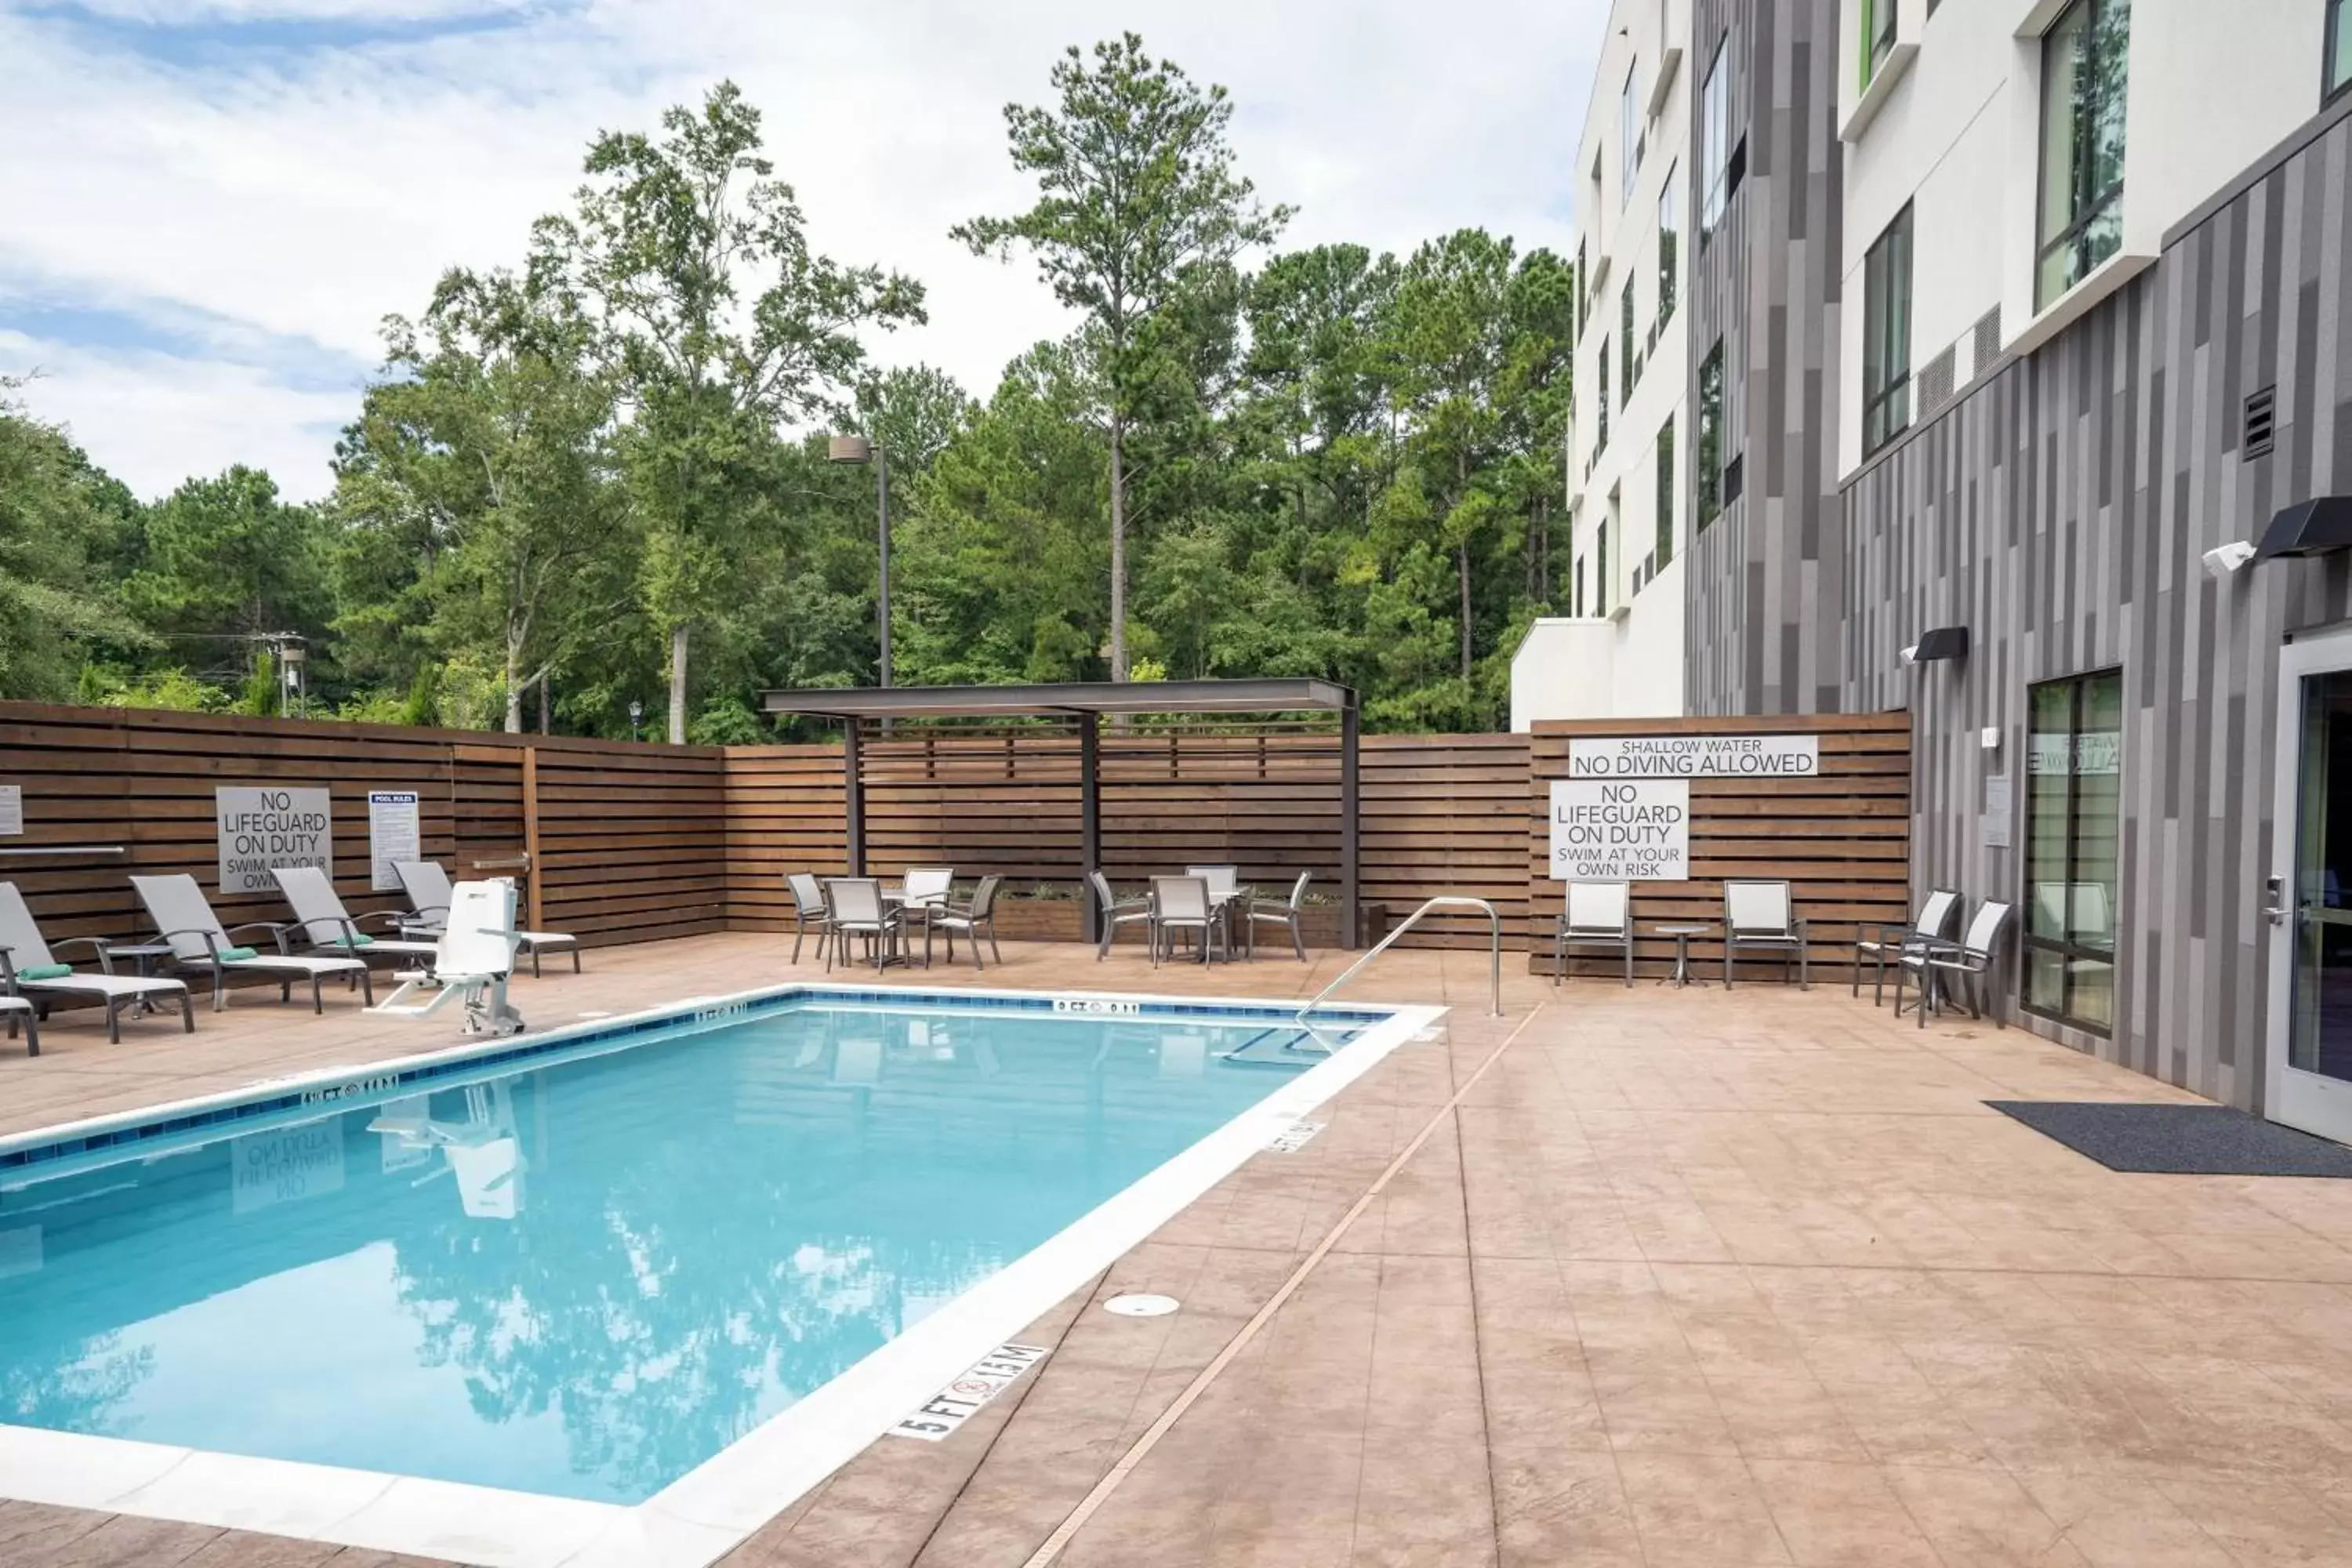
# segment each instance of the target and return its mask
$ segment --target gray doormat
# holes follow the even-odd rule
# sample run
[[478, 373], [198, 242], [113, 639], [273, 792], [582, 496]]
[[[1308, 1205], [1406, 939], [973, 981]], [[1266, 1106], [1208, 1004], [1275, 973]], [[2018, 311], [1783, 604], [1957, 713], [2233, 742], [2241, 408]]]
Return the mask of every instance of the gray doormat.
[[2352, 1149], [2224, 1106], [2180, 1104], [1989, 1100], [1984, 1103], [2113, 1170], [2134, 1173], [2352, 1178]]

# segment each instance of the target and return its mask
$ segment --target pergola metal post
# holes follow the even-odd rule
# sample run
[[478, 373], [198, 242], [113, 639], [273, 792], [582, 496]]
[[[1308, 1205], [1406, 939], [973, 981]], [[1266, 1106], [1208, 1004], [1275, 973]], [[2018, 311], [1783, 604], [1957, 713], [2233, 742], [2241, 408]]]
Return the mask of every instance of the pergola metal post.
[[1359, 708], [1356, 693], [1349, 689], [1340, 710], [1341, 760], [1341, 816], [1340, 859], [1342, 946], [1352, 951], [1361, 945], [1359, 879], [1360, 836]]
[[860, 740], [861, 720], [852, 715], [845, 720], [844, 740], [845, 814], [847, 826], [847, 875], [862, 879], [866, 874], [865, 816]]
[[1086, 875], [1100, 867], [1099, 715], [1088, 710], [1080, 719], [1081, 854], [1081, 897], [1084, 912], [1082, 926], [1086, 942], [1099, 942], [1105, 912], [1099, 908], [1092, 882]]

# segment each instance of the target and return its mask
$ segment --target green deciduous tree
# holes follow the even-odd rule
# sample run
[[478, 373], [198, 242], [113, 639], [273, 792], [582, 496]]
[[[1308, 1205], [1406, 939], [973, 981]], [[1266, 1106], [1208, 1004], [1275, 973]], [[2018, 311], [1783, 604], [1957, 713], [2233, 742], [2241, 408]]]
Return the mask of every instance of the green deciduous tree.
[[64, 701], [74, 695], [79, 668], [96, 647], [138, 647], [151, 640], [114, 597], [119, 563], [138, 531], [138, 508], [122, 487], [96, 469], [59, 430], [29, 417], [8, 398], [20, 383], [0, 378], [0, 697]]

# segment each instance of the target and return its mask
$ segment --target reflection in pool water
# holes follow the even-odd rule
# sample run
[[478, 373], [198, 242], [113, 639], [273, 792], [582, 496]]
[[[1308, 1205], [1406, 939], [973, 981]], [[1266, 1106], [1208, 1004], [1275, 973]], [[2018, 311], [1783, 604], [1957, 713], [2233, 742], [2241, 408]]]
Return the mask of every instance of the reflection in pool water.
[[1286, 1077], [1216, 1060], [1267, 1026], [959, 1010], [929, 1013], [808, 1005], [481, 1083], [356, 1105], [322, 1119], [0, 1192], [0, 1421], [620, 1502], [641, 1500], [1268, 1093]]

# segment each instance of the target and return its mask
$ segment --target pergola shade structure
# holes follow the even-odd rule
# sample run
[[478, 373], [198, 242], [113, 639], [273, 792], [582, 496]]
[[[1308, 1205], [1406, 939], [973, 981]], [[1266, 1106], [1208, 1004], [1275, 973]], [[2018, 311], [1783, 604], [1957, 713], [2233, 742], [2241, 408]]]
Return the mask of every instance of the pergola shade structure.
[[762, 695], [767, 712], [836, 721], [843, 724], [847, 861], [852, 876], [866, 872], [866, 815], [862, 746], [867, 723], [905, 720], [1005, 721], [1035, 718], [1075, 720], [1079, 739], [1080, 874], [1084, 929], [1089, 942], [1098, 937], [1100, 912], [1083, 874], [1102, 865], [1100, 718], [1110, 715], [1261, 715], [1336, 714], [1339, 731], [1339, 898], [1342, 941], [1351, 947], [1359, 942], [1360, 780], [1358, 699], [1353, 689], [1317, 679], [1246, 679], [772, 690]]

